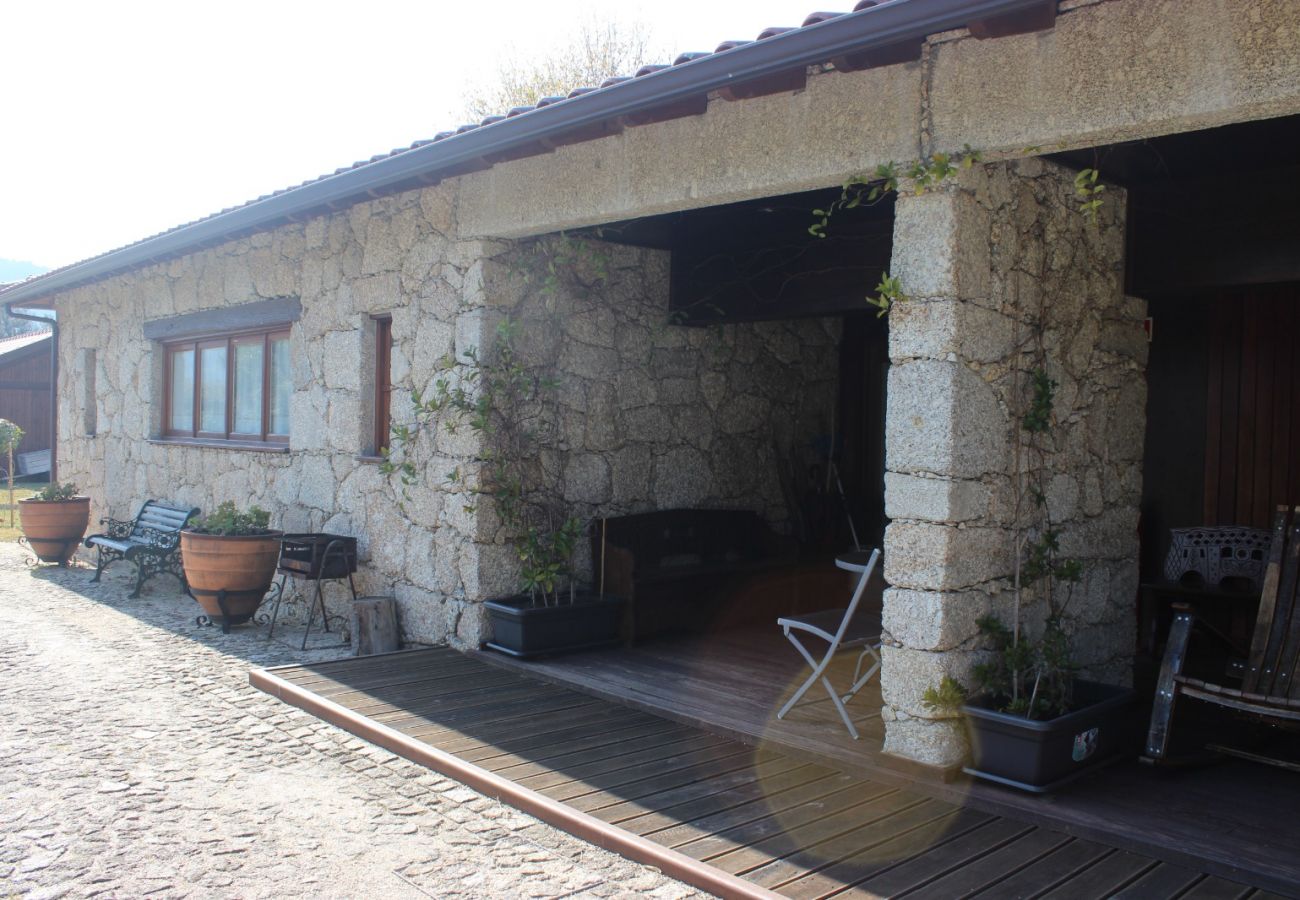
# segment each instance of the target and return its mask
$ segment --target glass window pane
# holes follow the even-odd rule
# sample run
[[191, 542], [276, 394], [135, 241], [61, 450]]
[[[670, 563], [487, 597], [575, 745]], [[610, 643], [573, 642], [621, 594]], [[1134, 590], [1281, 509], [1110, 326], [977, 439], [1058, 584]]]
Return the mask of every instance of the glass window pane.
[[263, 375], [263, 342], [259, 339], [255, 342], [243, 342], [235, 344], [234, 432], [260, 436], [262, 431]]
[[226, 432], [226, 416], [227, 348], [223, 346], [201, 347], [200, 372], [201, 381], [200, 394], [200, 431], [223, 434]]
[[270, 432], [279, 435], [289, 435], [289, 402], [292, 389], [292, 375], [290, 367], [289, 341], [286, 336], [271, 339], [271, 393]]
[[194, 350], [175, 351], [171, 355], [171, 386], [169, 431], [193, 432], [194, 368]]

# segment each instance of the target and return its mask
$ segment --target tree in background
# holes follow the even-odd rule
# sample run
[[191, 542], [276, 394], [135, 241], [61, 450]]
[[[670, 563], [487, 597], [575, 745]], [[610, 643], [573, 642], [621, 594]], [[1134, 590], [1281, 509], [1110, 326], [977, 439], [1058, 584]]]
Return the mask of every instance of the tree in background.
[[488, 116], [504, 114], [514, 107], [532, 105], [545, 96], [565, 96], [576, 87], [596, 87], [607, 78], [617, 75], [632, 75], [642, 66], [652, 62], [668, 62], [667, 54], [655, 48], [649, 27], [639, 22], [624, 23], [593, 18], [578, 29], [569, 42], [539, 58], [525, 59], [515, 52], [502, 53], [503, 60], [489, 81], [470, 87], [466, 93], [464, 111], [468, 121], [477, 122]]

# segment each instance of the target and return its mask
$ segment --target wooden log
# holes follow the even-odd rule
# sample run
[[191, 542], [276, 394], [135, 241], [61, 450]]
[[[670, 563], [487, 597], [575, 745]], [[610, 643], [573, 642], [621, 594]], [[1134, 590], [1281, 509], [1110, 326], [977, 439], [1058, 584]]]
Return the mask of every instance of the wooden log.
[[379, 596], [359, 598], [353, 601], [350, 615], [352, 655], [361, 656], [392, 652], [400, 649], [400, 633], [398, 625], [396, 604], [393, 597]]

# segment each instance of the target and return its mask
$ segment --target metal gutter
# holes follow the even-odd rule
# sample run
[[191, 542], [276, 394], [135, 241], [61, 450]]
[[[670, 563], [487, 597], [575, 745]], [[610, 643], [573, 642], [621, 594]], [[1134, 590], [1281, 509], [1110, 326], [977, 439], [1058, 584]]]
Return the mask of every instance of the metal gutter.
[[111, 273], [160, 260], [203, 244], [219, 242], [236, 233], [248, 232], [336, 205], [346, 205], [405, 183], [436, 180], [441, 172], [467, 165], [482, 165], [485, 157], [504, 154], [533, 142], [793, 69], [826, 62], [835, 57], [883, 48], [991, 18], [1042, 8], [1044, 0], [889, 0], [879, 6], [847, 14], [673, 66], [435, 141], [345, 172], [332, 175], [87, 260], [3, 291], [0, 297], [11, 302], [36, 299]]

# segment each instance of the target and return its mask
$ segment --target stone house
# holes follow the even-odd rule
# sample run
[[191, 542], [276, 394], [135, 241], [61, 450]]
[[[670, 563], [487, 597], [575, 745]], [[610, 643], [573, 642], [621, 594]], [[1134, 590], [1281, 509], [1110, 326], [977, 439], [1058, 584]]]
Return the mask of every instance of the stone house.
[[[1300, 281], [1292, 191], [1300, 97], [1300, 5], [1288, 0], [896, 0], [765, 34], [449, 133], [19, 284], [0, 293], [10, 308], [58, 311], [58, 476], [89, 491], [98, 514], [125, 515], [150, 496], [210, 507], [227, 498], [270, 508], [281, 528], [352, 533], [362, 538], [365, 590], [395, 591], [409, 638], [474, 646], [485, 636], [481, 600], [513, 590], [514, 560], [492, 513], [434, 474], [472, 463], [480, 448], [471, 432], [434, 429], [418, 437], [424, 473], [406, 497], [377, 463], [390, 423], [412, 422], [412, 393], [461, 376], [505, 316], [521, 323], [527, 353], [559, 372], [556, 467], [573, 508], [586, 517], [687, 506], [751, 507], [786, 529], [795, 515], [777, 463], [836, 429], [865, 436], [842, 467], [870, 536], [884, 539], [886, 640], [882, 681], [887, 751], [928, 764], [950, 764], [963, 750], [957, 727], [920, 699], [944, 674], [964, 674], [978, 648], [975, 619], [1002, 603], [1013, 559], [1014, 479], [1025, 344], [1031, 334], [1057, 388], [1052, 476], [1045, 493], [1065, 551], [1086, 563], [1069, 622], [1085, 671], [1111, 682], [1130, 678], [1140, 557], [1160, 552], [1138, 530], [1220, 506], [1251, 519], [1295, 485], [1284, 450], [1243, 452], [1276, 482], [1222, 500], [1228, 464], [1205, 437], [1238, 427], [1181, 376], [1212, 366], [1218, 309], [1248, 318], [1234, 333], [1275, 334], [1215, 292]], [[975, 147], [976, 163], [918, 193], [909, 188], [861, 213], [837, 211], [824, 255], [805, 259], [809, 223], [851, 177]], [[862, 301], [886, 271], [907, 295], [881, 320]], [[1108, 189], [1094, 217], [1081, 215], [1076, 174], [1095, 167]], [[1277, 400], [1273, 423], [1291, 422], [1291, 400]], [[558, 265], [563, 275], [539, 291], [539, 271]], [[1279, 188], [1240, 191], [1232, 179]]]

